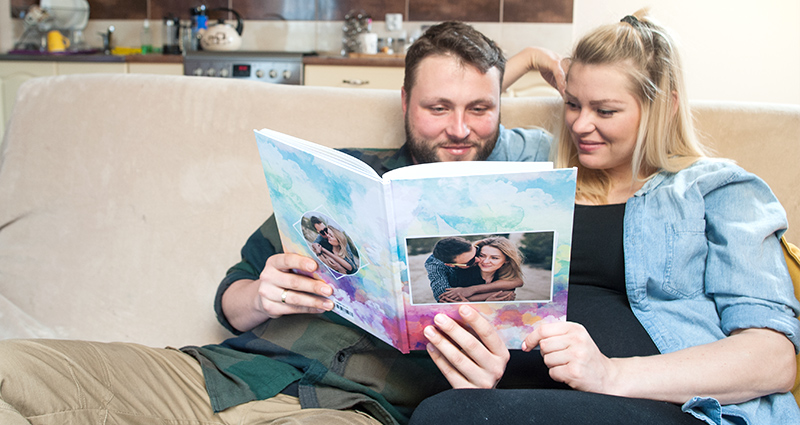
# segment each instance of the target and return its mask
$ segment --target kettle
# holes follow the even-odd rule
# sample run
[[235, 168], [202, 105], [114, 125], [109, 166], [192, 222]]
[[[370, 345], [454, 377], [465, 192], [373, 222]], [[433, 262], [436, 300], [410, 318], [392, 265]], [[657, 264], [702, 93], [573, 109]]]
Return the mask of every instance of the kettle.
[[241, 47], [242, 41], [241, 35], [243, 31], [243, 21], [239, 13], [231, 9], [223, 8], [216, 8], [208, 11], [209, 13], [217, 11], [230, 12], [236, 16], [237, 24], [235, 28], [231, 25], [226, 23], [222, 18], [213, 24], [209, 24], [207, 29], [205, 30], [200, 39], [200, 45], [203, 50], [214, 51], [233, 51], [237, 50]]

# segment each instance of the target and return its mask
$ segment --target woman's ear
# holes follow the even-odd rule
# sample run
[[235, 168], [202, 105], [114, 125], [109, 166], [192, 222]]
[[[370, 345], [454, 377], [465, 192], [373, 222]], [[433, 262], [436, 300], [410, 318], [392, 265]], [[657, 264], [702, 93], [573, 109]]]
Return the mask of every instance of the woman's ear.
[[677, 113], [679, 104], [679, 96], [677, 92], [678, 91], [672, 91], [672, 103], [673, 101], [672, 108], [672, 114], [673, 118]]

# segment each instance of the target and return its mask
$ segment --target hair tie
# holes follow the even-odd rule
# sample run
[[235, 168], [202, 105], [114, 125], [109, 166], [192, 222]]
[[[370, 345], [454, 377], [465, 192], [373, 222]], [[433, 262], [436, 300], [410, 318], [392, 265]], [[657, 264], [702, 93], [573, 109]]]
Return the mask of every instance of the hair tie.
[[640, 22], [636, 17], [631, 15], [627, 15], [619, 21], [621, 22], [625, 22], [629, 24], [634, 27], [639, 26]]

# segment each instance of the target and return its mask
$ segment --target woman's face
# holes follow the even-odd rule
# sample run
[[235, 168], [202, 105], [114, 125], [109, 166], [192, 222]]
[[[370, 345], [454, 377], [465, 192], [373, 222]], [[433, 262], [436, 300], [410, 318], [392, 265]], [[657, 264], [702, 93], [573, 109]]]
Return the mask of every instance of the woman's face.
[[605, 170], [610, 174], [628, 178], [631, 173], [631, 163], [636, 142], [641, 113], [639, 103], [629, 91], [629, 78], [618, 66], [608, 65], [591, 65], [576, 63], [570, 67], [566, 92], [565, 121], [578, 152], [580, 164], [588, 168]]
[[327, 233], [327, 239], [329, 243], [333, 246], [339, 246], [339, 242], [338, 240], [330, 229], [329, 227], [329, 231]]
[[490, 246], [483, 246], [480, 252], [478, 264], [482, 272], [493, 273], [506, 263], [506, 256], [497, 248]]

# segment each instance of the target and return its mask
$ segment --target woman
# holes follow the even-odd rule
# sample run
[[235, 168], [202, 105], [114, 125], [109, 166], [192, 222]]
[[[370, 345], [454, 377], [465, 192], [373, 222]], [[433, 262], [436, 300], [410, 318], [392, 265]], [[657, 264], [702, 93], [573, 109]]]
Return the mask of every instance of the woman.
[[440, 298], [439, 302], [509, 301], [516, 299], [514, 289], [523, 285], [523, 278], [521, 269], [522, 255], [516, 247], [507, 238], [494, 236], [480, 240], [474, 244], [479, 252], [477, 264], [480, 270], [480, 280], [471, 285], [447, 289]]
[[[778, 241], [788, 224], [782, 207], [764, 182], [728, 161], [708, 158], [694, 134], [679, 59], [670, 35], [638, 12], [616, 24], [599, 28], [580, 40], [572, 54], [565, 93], [564, 127], [558, 145], [556, 163], [558, 167], [579, 167], [567, 322], [540, 325], [523, 342], [524, 362], [509, 361], [500, 387], [519, 377], [520, 368], [540, 378], [514, 382], [515, 387], [572, 389], [577, 391], [546, 389], [502, 391], [448, 391], [425, 401], [411, 419], [440, 423], [462, 423], [480, 415], [485, 423], [517, 423], [537, 420], [548, 424], [571, 423], [759, 424], [800, 423], [800, 410], [789, 391], [793, 385], [800, 327], [797, 320], [798, 305]], [[447, 346], [441, 342], [432, 355], [452, 384], [465, 369], [446, 359]], [[540, 59], [521, 56], [508, 61], [505, 85], [509, 85]]]
[[327, 226], [325, 236], [332, 248], [332, 252], [317, 244], [318, 248], [319, 252], [316, 252], [319, 258], [332, 269], [342, 274], [351, 274], [356, 272], [358, 268], [355, 261], [355, 258], [349, 245], [346, 235], [341, 231], [332, 226]]

